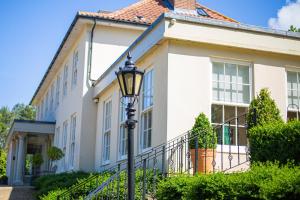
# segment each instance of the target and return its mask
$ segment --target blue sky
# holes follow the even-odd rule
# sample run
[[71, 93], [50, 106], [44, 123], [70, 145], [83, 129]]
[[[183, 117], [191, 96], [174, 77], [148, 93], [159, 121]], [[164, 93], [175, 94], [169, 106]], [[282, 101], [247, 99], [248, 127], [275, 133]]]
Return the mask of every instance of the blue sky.
[[[0, 106], [7, 106], [11, 107], [15, 104], [20, 102], [27, 104], [30, 100], [48, 66], [52, 59], [62, 39], [73, 19], [77, 11], [82, 10], [86, 11], [109, 10], [114, 10], [128, 5], [137, 1], [137, 0], [51, 0], [7, 0], [0, 3]], [[277, 0], [198, 0], [198, 2], [208, 7], [231, 17], [243, 23], [267, 27], [270, 26], [269, 21], [270, 18], [275, 18], [273, 21], [280, 25], [281, 21], [277, 19], [278, 11], [288, 4], [296, 3], [295, 1]], [[275, 24], [274, 27], [281, 28]], [[300, 6], [300, 0], [298, 2]]]

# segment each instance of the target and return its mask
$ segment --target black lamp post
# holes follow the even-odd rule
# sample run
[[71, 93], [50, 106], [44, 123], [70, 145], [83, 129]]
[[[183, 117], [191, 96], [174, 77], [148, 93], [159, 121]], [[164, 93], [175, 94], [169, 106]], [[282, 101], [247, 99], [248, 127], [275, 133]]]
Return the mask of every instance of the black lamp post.
[[139, 95], [142, 83], [144, 72], [137, 69], [131, 59], [132, 57], [129, 51], [127, 58], [127, 60], [124, 67], [119, 69], [116, 73], [121, 91], [122, 92], [122, 96], [129, 99], [126, 110], [127, 114], [127, 119], [126, 124], [128, 131], [128, 142], [127, 140], [128, 151], [128, 200], [135, 200], [135, 182], [134, 149], [134, 129], [137, 122], [134, 118], [135, 109], [133, 108], [135, 100]]

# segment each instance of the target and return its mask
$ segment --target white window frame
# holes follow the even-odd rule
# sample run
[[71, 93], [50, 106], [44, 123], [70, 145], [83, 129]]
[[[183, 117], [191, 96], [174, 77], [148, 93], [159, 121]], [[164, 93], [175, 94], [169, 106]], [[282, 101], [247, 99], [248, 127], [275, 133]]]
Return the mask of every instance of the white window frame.
[[126, 109], [128, 101], [128, 98], [122, 98], [122, 95], [120, 90], [119, 94], [120, 92], [119, 111], [119, 131], [118, 154], [118, 158], [119, 160], [123, 160], [127, 158], [127, 142], [128, 138], [126, 124], [127, 117], [126, 113]]
[[[211, 74], [211, 89], [212, 93], [211, 97], [212, 101], [211, 106], [212, 108], [212, 105], [219, 105], [223, 106], [222, 117], [223, 124], [225, 122], [224, 119], [224, 106], [231, 106], [235, 107], [235, 113], [237, 109], [237, 107], [249, 107], [250, 103], [252, 99], [253, 91], [253, 64], [245, 61], [241, 61], [226, 59], [213, 58], [212, 60], [211, 58], [211, 67], [212, 65]], [[216, 63], [231, 64], [240, 65], [249, 67], [249, 84], [246, 85], [249, 85], [249, 103], [229, 102], [225, 101], [220, 101], [214, 100], [213, 95], [213, 81], [214, 83], [213, 76], [213, 65], [216, 61]], [[246, 146], [239, 146], [239, 150], [238, 151], [238, 146], [230, 145], [225, 145], [223, 140], [223, 152], [229, 152], [229, 146], [231, 146], [231, 152], [234, 153], [239, 151], [241, 153], [246, 153]], [[217, 147], [217, 151], [221, 151], [221, 147], [222, 145], [218, 144]], [[222, 133], [224, 134], [224, 126], [222, 129]], [[211, 119], [212, 115], [211, 113], [210, 120]], [[215, 125], [214, 123], [211, 124]], [[225, 84], [225, 79], [224, 82]], [[224, 89], [225, 91], [225, 86]]]
[[49, 92], [47, 92], [45, 98], [45, 119], [48, 119], [49, 113]]
[[53, 110], [54, 106], [54, 82], [51, 86], [50, 93], [50, 111], [53, 112], [54, 108]]
[[67, 68], [69, 68], [67, 64], [64, 66], [63, 75], [63, 97], [66, 97], [68, 93], [68, 73], [69, 69]]
[[62, 149], [65, 156], [64, 155], [63, 162], [63, 169], [66, 170], [67, 170], [67, 165], [66, 161], [67, 161], [66, 157], [67, 153], [67, 149], [68, 135], [68, 122], [67, 120], [63, 123], [63, 127], [62, 142]]
[[70, 135], [70, 146], [69, 157], [70, 169], [74, 169], [75, 155], [75, 150], [76, 134], [76, 122], [77, 118], [76, 117], [76, 113], [72, 115], [71, 118]]
[[77, 85], [78, 77], [78, 67], [79, 55], [78, 50], [75, 50], [73, 54], [73, 59], [72, 74], [72, 89]]
[[[141, 110], [140, 115], [140, 124], [139, 145], [139, 149], [140, 153], [143, 153], [148, 151], [152, 149], [153, 128], [153, 118], [154, 92], [154, 70], [151, 66], [151, 68], [148, 68], [144, 76], [143, 82], [141, 90], [141, 94], [140, 109]], [[149, 107], [144, 108], [144, 96], [145, 90], [144, 92], [145, 77], [150, 73], [151, 73], [152, 77], [151, 83], [152, 85], [150, 89], [151, 90], [150, 94], [152, 95], [152, 105], [148, 106]], [[151, 128], [149, 128], [146, 130], [144, 130], [144, 122], [143, 118], [144, 116], [149, 114], [151, 111]], [[144, 139], [145, 132], [149, 131], [150, 129], [151, 131], [151, 137], [150, 146], [144, 147], [143, 143]], [[148, 143], [149, 141], [145, 142]]]
[[[102, 158], [102, 164], [105, 165], [109, 164], [110, 163], [111, 151], [111, 147], [110, 149], [111, 143], [111, 134], [112, 116], [112, 99], [110, 98], [105, 101], [104, 102], [104, 107], [103, 112], [104, 110], [103, 117], [103, 133]], [[110, 113], [108, 112], [107, 114], [107, 106], [110, 106]]]
[[61, 78], [61, 74], [58, 74], [56, 81], [56, 98], [55, 102], [56, 100], [55, 104], [55, 108], [57, 109], [59, 105], [60, 97], [60, 86]]

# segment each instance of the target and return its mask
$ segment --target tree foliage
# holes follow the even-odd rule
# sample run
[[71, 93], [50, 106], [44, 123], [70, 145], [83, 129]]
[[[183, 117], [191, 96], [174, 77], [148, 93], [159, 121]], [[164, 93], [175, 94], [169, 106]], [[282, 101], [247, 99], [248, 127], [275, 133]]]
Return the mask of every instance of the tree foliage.
[[4, 149], [0, 149], [0, 177], [5, 176], [6, 172], [6, 153]]
[[[217, 138], [215, 133], [214, 135], [214, 132], [210, 122], [206, 115], [204, 113], [200, 113], [198, 117], [195, 119], [195, 123], [192, 129], [192, 137], [198, 135], [198, 147], [201, 148], [216, 148]], [[195, 143], [192, 139], [190, 142], [190, 148], [194, 149], [195, 147]]]
[[28, 105], [20, 104], [16, 104], [11, 110], [7, 107], [4, 106], [0, 108], [0, 148], [4, 148], [5, 143], [8, 133], [10, 127], [13, 121], [13, 120], [17, 119], [22, 120], [34, 120], [35, 118], [36, 112], [34, 108], [32, 106]]
[[294, 27], [296, 26], [291, 25], [289, 31], [294, 32], [300, 32], [300, 28]]
[[265, 88], [260, 91], [260, 92], [256, 98], [251, 101], [249, 108], [249, 112], [247, 118], [248, 129], [250, 129], [255, 126], [260, 125], [262, 125], [275, 122], [283, 122], [283, 121], [280, 115], [280, 112], [275, 102], [272, 98], [271, 98], [269, 90]]
[[43, 156], [39, 153], [37, 153], [33, 155], [32, 159], [32, 163], [33, 165], [38, 167], [39, 166], [43, 164], [44, 160], [43, 161]]

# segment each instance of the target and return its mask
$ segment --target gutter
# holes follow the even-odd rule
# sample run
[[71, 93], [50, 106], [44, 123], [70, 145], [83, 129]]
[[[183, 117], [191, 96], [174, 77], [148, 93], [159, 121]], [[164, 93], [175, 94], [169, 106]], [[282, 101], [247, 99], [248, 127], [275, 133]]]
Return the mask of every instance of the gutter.
[[45, 73], [34, 94], [29, 103], [29, 105], [32, 105], [33, 102], [44, 82], [50, 71], [61, 51], [67, 40], [75, 25], [79, 19], [84, 19], [98, 21], [103, 21], [115, 23], [119, 23], [131, 25], [142, 26], [146, 27], [150, 26], [147, 24], [143, 24], [136, 22], [124, 21], [120, 20], [116, 20], [104, 18], [96, 16], [89, 16], [81, 15], [78, 11], [72, 22], [60, 45], [53, 58]]
[[208, 25], [221, 27], [222, 28], [226, 28], [238, 30], [247, 31], [265, 34], [284, 37], [292, 38], [296, 39], [300, 39], [300, 33], [288, 31], [280, 30], [265, 28], [257, 26], [245, 24], [230, 22], [223, 21], [221, 20], [211, 19], [196, 17], [179, 15], [171, 12], [165, 14], [165, 17], [169, 19], [175, 19], [181, 21], [189, 22]]
[[93, 42], [94, 30], [96, 26], [96, 19], [94, 19], [94, 24], [91, 31], [90, 41], [88, 53], [88, 80], [92, 82], [94, 82], [96, 81], [91, 78], [92, 60], [93, 46]]

